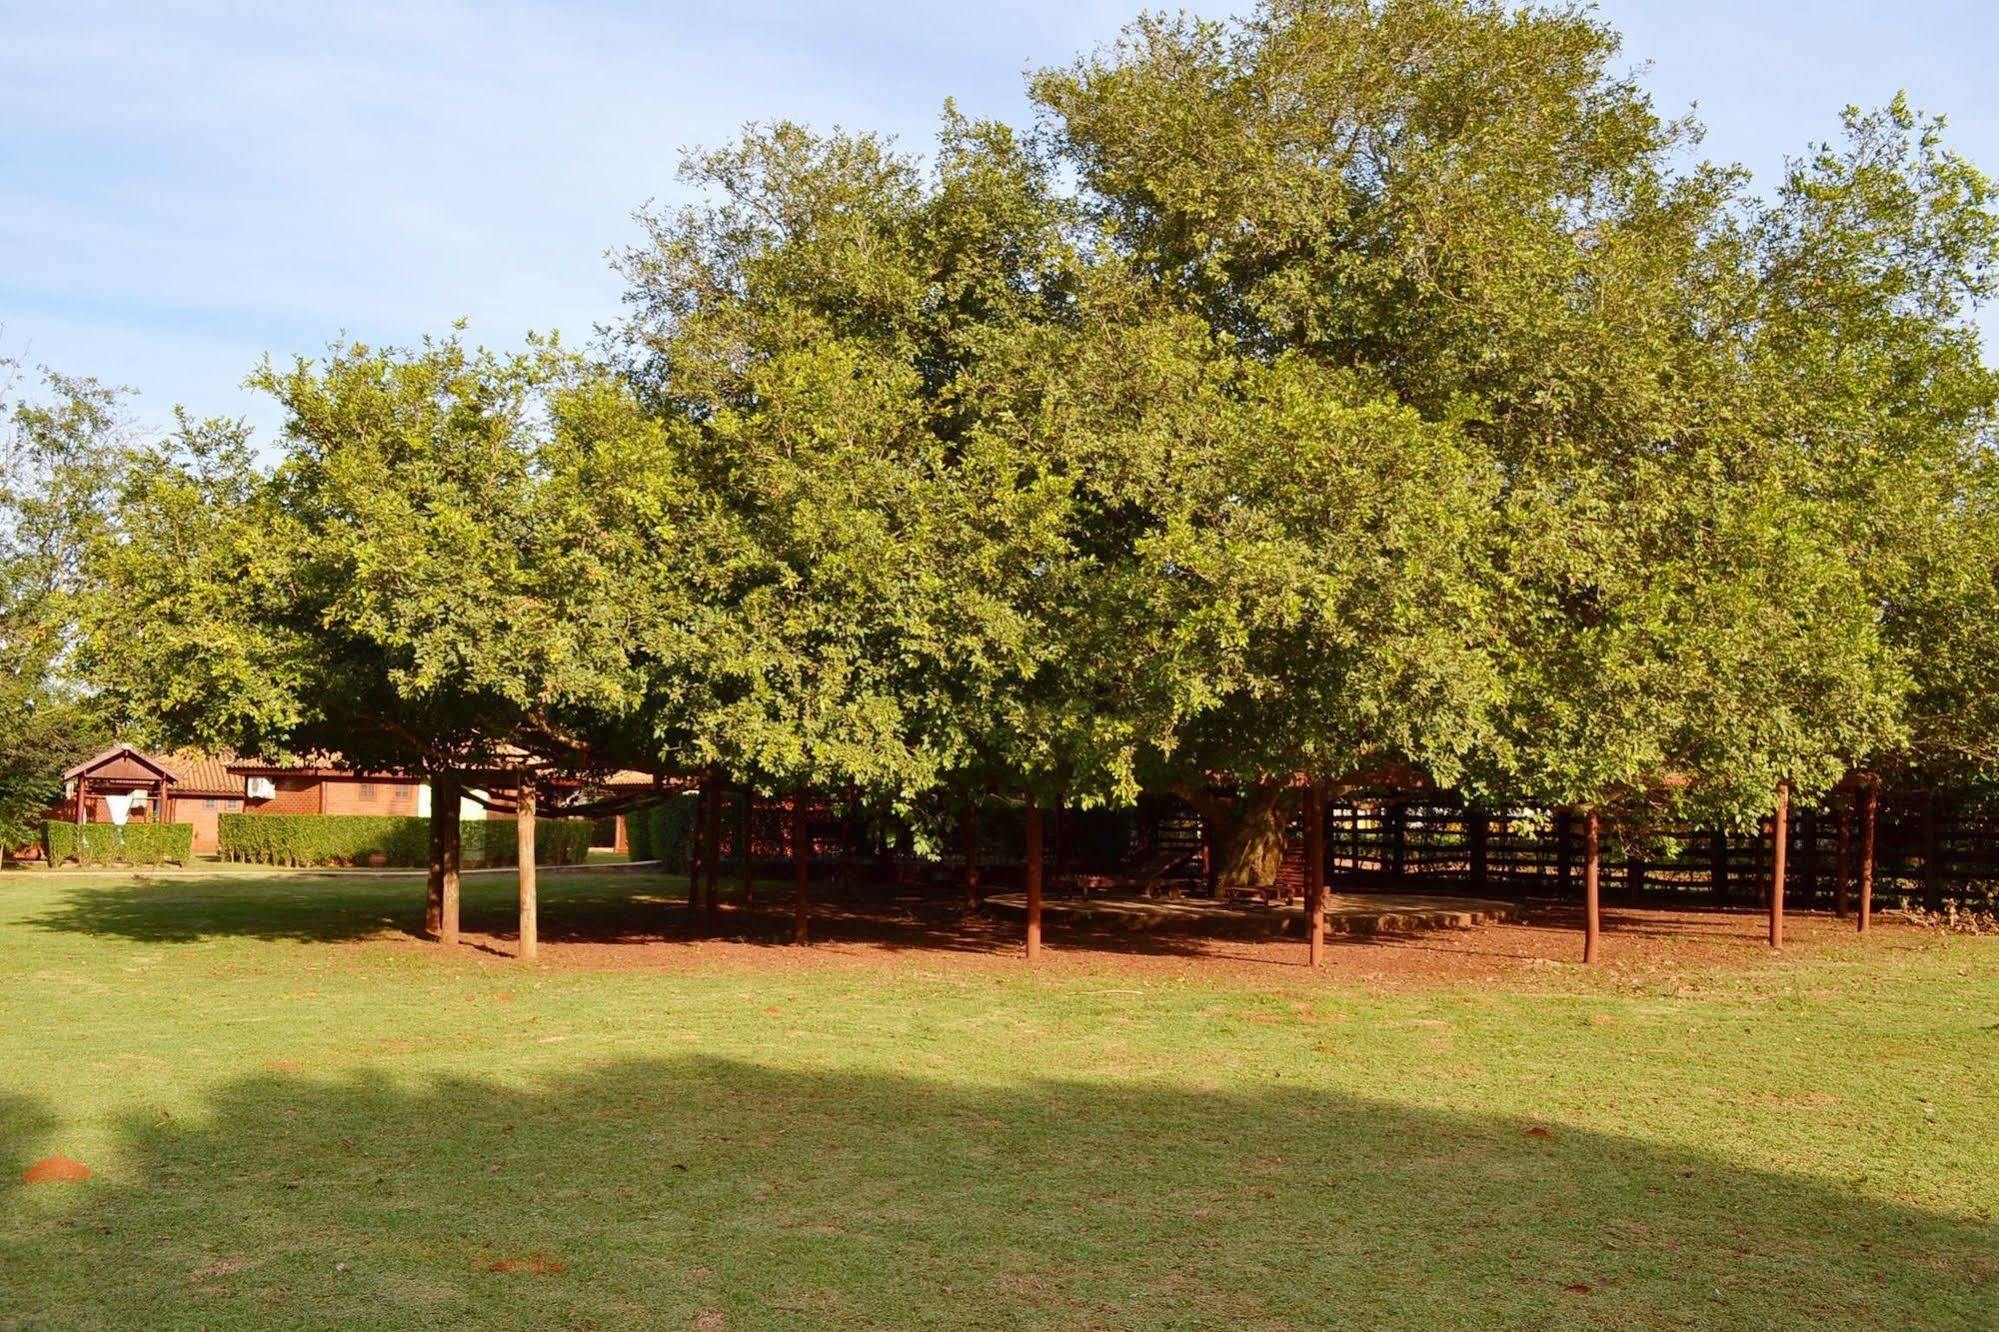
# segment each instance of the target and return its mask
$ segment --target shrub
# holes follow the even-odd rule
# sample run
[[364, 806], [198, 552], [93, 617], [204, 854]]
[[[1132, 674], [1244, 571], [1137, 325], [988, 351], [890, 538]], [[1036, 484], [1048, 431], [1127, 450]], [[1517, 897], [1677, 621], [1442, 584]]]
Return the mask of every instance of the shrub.
[[[468, 867], [496, 867], [518, 865], [518, 831], [514, 818], [504, 818], [466, 822], [461, 825], [461, 853], [463, 864]], [[592, 840], [592, 825], [588, 819], [554, 818], [536, 820], [536, 864], [541, 865], [564, 865], [585, 863]]]
[[663, 804], [638, 810], [627, 815], [627, 838], [630, 858], [635, 861], [660, 860], [670, 867], [683, 867], [687, 851], [688, 836], [695, 817], [698, 801], [693, 793], [674, 796]]
[[[221, 814], [218, 821], [218, 848], [224, 859], [274, 865], [301, 866], [369, 865], [404, 868], [427, 866], [429, 846], [429, 819], [415, 816]], [[467, 821], [461, 824], [461, 864], [467, 868], [507, 866], [517, 864], [517, 829], [512, 818]], [[537, 864], [582, 864], [587, 858], [591, 829], [587, 819], [537, 819]]]
[[193, 824], [130, 824], [88, 823], [80, 826], [70, 822], [50, 820], [43, 824], [42, 841], [45, 857], [50, 865], [60, 865], [72, 860], [84, 865], [119, 863], [154, 865], [170, 862], [184, 865], [191, 859]]

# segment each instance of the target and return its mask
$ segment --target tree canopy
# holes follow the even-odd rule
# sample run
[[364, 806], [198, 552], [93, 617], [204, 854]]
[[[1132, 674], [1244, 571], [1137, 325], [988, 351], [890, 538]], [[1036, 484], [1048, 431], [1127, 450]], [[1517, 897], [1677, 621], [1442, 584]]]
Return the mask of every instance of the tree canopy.
[[18, 361], [0, 357], [0, 846], [17, 846], [31, 840], [35, 818], [61, 797], [63, 770], [94, 750], [105, 734], [77, 659], [80, 600], [88, 584], [88, 553], [107, 519], [112, 482], [129, 441], [120, 392], [96, 381], [44, 369], [32, 376]]
[[617, 254], [627, 309], [594, 356], [534, 340], [516, 354], [470, 351], [455, 337], [402, 351], [337, 344], [326, 358], [252, 376], [287, 413], [276, 467], [259, 468], [233, 423], [193, 422], [129, 467], [96, 567], [108, 596], [90, 641], [102, 698], [175, 739], [426, 765], [516, 748], [559, 764], [721, 772], [768, 789], [854, 789], [886, 801], [992, 785], [1095, 802], [1177, 791], [1225, 824], [1230, 874], [1265, 876], [1287, 787], [1408, 771], [1477, 800], [1748, 821], [1771, 809], [1780, 782], [1814, 798], [1861, 765], [1988, 771], [1999, 758], [1990, 646], [1999, 551], [1991, 446], [1999, 382], [1984, 362], [1974, 313], [1992, 295], [1999, 229], [1994, 187], [1908, 105], [1849, 114], [1842, 142], [1809, 147], [1766, 199], [1741, 170], [1700, 160], [1698, 124], [1661, 115], [1593, 11], [1473, 0], [1267, 0], [1241, 20], [1141, 16], [1116, 42], [1030, 79], [1040, 121], [1026, 131], [947, 112], [927, 157], [872, 135], [773, 123], [684, 164], [698, 203], [641, 214], [642, 238]]

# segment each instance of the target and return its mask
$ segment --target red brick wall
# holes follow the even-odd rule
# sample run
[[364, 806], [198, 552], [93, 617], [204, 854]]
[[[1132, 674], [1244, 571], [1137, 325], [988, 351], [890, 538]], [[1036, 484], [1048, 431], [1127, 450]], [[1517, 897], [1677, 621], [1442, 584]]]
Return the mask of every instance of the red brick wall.
[[346, 778], [338, 778], [325, 781], [326, 813], [344, 815], [389, 815], [412, 816], [417, 813], [417, 783], [403, 781], [381, 780], [372, 781]]
[[217, 846], [220, 813], [239, 812], [244, 808], [242, 799], [223, 797], [173, 796], [172, 801], [172, 821], [191, 824], [193, 828], [192, 850], [196, 854], [213, 854]]
[[321, 812], [320, 779], [312, 776], [278, 776], [271, 779], [276, 789], [273, 799], [250, 802], [246, 807], [249, 812], [273, 814], [316, 814]]

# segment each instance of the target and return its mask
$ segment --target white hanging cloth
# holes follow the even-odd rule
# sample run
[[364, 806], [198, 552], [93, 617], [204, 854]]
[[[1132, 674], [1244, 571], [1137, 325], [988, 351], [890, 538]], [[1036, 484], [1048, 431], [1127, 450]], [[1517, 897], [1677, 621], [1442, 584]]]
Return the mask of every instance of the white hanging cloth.
[[122, 827], [127, 823], [136, 792], [126, 792], [117, 794], [107, 794], [104, 799], [113, 824]]

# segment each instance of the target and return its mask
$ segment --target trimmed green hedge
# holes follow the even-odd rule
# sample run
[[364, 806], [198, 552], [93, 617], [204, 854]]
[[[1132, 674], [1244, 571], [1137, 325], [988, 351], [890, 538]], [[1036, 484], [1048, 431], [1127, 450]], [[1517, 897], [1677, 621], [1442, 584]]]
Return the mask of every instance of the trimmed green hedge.
[[[284, 815], [225, 813], [218, 818], [218, 850], [225, 860], [289, 866], [341, 866], [424, 867], [428, 863], [429, 819], [415, 816], [334, 815]], [[467, 868], [509, 866], [517, 863], [517, 829], [512, 817], [466, 821], [461, 824], [461, 864]], [[581, 819], [539, 819], [536, 823], [536, 864], [583, 864], [590, 845], [590, 823]]]
[[42, 846], [49, 865], [60, 865], [73, 860], [85, 865], [120, 862], [138, 865], [155, 865], [168, 862], [186, 864], [191, 859], [193, 824], [129, 824], [122, 827], [107, 823], [87, 823], [80, 826], [70, 821], [45, 821], [42, 828]]
[[[518, 865], [518, 833], [515, 819], [508, 816], [486, 820], [467, 821], [461, 824], [461, 858], [466, 867], [496, 867]], [[592, 840], [592, 826], [590, 820], [577, 818], [536, 819], [536, 860], [537, 865], [567, 865], [585, 863]]]
[[698, 799], [693, 793], [674, 796], [664, 804], [634, 811], [627, 815], [627, 842], [630, 859], [634, 861], [658, 860], [673, 868], [684, 868], [687, 852], [688, 836], [696, 814]]

